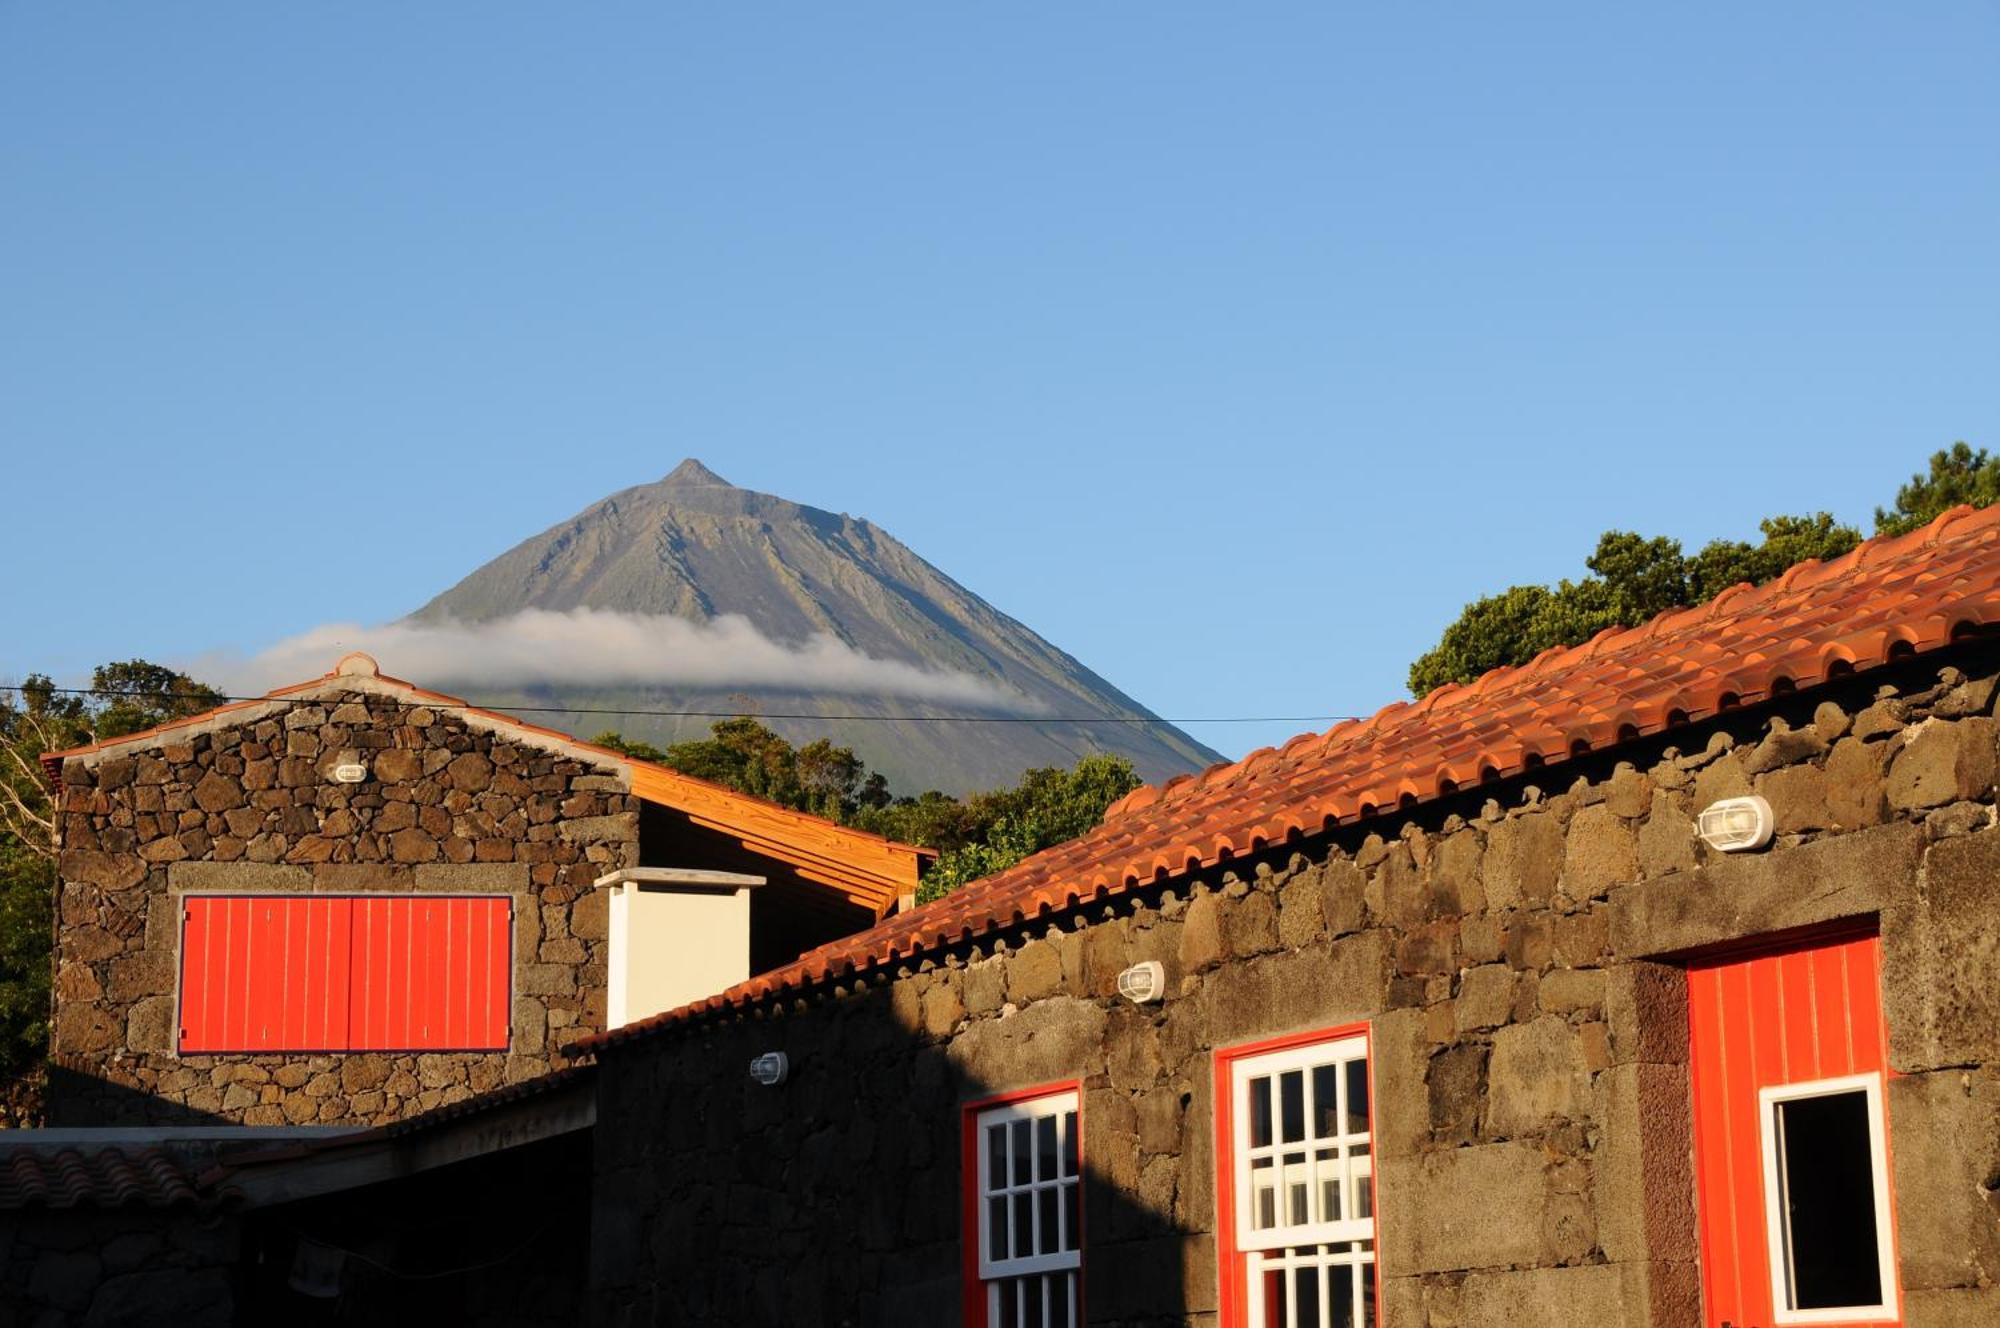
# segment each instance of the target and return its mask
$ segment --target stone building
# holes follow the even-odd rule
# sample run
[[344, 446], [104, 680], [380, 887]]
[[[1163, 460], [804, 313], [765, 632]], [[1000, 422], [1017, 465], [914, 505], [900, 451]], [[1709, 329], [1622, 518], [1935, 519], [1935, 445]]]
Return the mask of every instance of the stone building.
[[383, 676], [367, 656], [350, 655], [324, 677], [155, 729], [44, 758], [60, 806], [60, 895], [49, 1107], [52, 1125], [351, 1125], [388, 1122], [545, 1074], [561, 1063], [561, 1045], [613, 1023], [706, 994], [878, 920], [915, 888], [921, 851], [781, 808]]
[[[2000, 661], [2000, 512], [1956, 510], [1925, 529], [1588, 643], [1124, 799], [1094, 833], [699, 1002], [583, 1040], [597, 1062], [589, 1316], [597, 1324], [1098, 1325], [1768, 1325], [1833, 1322], [1967, 1328], [2000, 1320], [2000, 866], [1994, 704]], [[748, 1063], [783, 1053], [785, 1074], [746, 1077]]]

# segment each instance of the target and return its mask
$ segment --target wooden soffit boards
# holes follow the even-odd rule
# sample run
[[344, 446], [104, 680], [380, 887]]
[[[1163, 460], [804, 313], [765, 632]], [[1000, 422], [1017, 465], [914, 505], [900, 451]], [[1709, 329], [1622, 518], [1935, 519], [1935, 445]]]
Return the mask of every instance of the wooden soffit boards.
[[749, 851], [789, 864], [802, 878], [827, 886], [880, 917], [902, 895], [915, 890], [924, 851], [726, 789], [660, 766], [635, 761], [630, 764], [632, 793], [639, 798], [684, 813], [697, 825], [735, 839]]

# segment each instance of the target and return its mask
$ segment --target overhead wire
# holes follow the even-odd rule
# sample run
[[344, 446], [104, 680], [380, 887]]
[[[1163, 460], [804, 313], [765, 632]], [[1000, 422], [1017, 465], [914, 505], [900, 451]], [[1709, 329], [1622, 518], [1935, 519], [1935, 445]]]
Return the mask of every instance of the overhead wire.
[[[840, 722], [1015, 724], [1040, 726], [1112, 724], [1141, 726], [1166, 725], [1172, 726], [1265, 723], [1318, 724], [1362, 718], [1350, 714], [1172, 717], [1096, 715], [1092, 716], [826, 713], [812, 712], [774, 712], [748, 709], [710, 710], [515, 704], [504, 702], [440, 701], [427, 699], [420, 703], [428, 708], [446, 710], [485, 710], [521, 714], [593, 715], [656, 718], [726, 719], [744, 717], [759, 719]], [[22, 684], [0, 684], [0, 692], [24, 693], [34, 691], [57, 695], [153, 700], [190, 700], [185, 693], [96, 688], [32, 687]], [[209, 695], [199, 699], [223, 703], [256, 702], [303, 705], [317, 703], [311, 699], [260, 695]]]

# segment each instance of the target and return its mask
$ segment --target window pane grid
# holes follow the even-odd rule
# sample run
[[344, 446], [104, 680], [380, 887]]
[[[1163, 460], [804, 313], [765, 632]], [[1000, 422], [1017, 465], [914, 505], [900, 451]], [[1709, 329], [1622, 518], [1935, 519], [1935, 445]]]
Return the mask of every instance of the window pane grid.
[[1247, 1322], [1260, 1328], [1372, 1328], [1376, 1320], [1373, 1167], [1366, 1038], [1352, 1036], [1240, 1059], [1231, 1063], [1231, 1182], [1238, 1196], [1234, 1254], [1241, 1262]]
[[1372, 1240], [1287, 1247], [1248, 1255], [1249, 1322], [1271, 1328], [1372, 1328], [1375, 1321], [1374, 1256]]
[[1080, 1177], [1077, 1094], [1065, 1093], [981, 1112], [974, 1121], [978, 1161], [979, 1275], [985, 1281], [989, 1323], [1016, 1328], [1054, 1328], [1076, 1322], [1076, 1270], [1080, 1268]]
[[1239, 1131], [1237, 1165], [1245, 1179], [1243, 1219], [1246, 1247], [1269, 1247], [1303, 1238], [1354, 1239], [1372, 1235], [1373, 1197], [1371, 1142], [1367, 1108], [1366, 1044], [1356, 1041], [1262, 1059], [1239, 1066], [1239, 1113], [1249, 1128]]
[[990, 1281], [987, 1288], [988, 1328], [1076, 1328], [1076, 1272], [1057, 1272], [1004, 1277]]

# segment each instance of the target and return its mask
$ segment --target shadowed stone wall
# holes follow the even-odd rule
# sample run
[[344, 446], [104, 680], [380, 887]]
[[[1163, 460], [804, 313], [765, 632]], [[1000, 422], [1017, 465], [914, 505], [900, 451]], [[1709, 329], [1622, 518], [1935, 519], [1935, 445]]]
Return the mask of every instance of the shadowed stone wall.
[[[2000, 1322], [2000, 828], [1995, 828], [1995, 650], [1984, 643], [1938, 661], [1746, 711], [1602, 758], [1580, 760], [1295, 845], [1293, 851], [1045, 918], [935, 957], [795, 997], [776, 1009], [705, 1019], [602, 1054], [591, 1304], [596, 1323], [957, 1324], [960, 1304], [960, 1105], [985, 1094], [1069, 1079], [1082, 1081], [1088, 1320], [1099, 1325], [1214, 1323], [1216, 1307], [1212, 1051], [1274, 1035], [1367, 1020], [1374, 1043], [1383, 1323], [1390, 1325], [1689, 1325], [1700, 1319], [1684, 972], [1688, 954], [1849, 920], [1880, 918], [1894, 1079], [1888, 1093], [1906, 1323], [1931, 1328]], [[1715, 855], [1694, 837], [1693, 815], [1713, 800], [1754, 791], [1772, 802], [1779, 838], [1757, 855]], [[1115, 997], [1116, 973], [1147, 958], [1164, 963], [1170, 992], [1162, 1004], [1137, 1008]], [[790, 1053], [794, 1077], [776, 1090], [751, 1086], [743, 1067], [767, 1049]]]
[[[638, 862], [638, 806], [614, 766], [591, 763], [573, 749], [535, 745], [455, 711], [419, 706], [365, 688], [297, 704], [267, 703], [197, 724], [127, 753], [67, 760], [62, 770], [61, 869], [49, 1120], [58, 1125], [222, 1120], [255, 1125], [386, 1122], [548, 1071], [556, 1044], [603, 1026], [606, 914], [597, 876]], [[176, 990], [184, 893], [496, 892], [514, 898], [512, 1025], [507, 1052], [471, 1054], [176, 1055]], [[359, 759], [370, 767], [365, 783], [334, 782], [333, 765]]]

